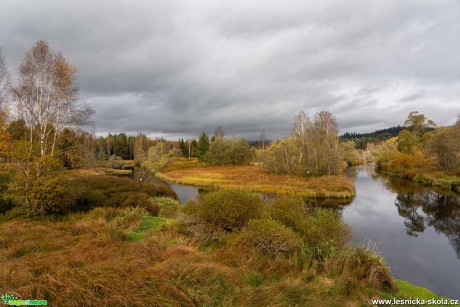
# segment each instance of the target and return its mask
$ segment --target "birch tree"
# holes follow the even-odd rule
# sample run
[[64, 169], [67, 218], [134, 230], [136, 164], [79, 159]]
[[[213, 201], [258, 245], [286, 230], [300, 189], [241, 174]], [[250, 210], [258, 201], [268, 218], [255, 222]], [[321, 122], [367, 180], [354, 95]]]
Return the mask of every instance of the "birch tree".
[[78, 98], [78, 88], [76, 83], [77, 73], [77, 68], [66, 60], [62, 54], [53, 52], [47, 43], [39, 40], [26, 54], [19, 68], [19, 79], [17, 84], [12, 88], [13, 98], [16, 103], [17, 113], [25, 122], [29, 130], [30, 143], [37, 141], [40, 147], [40, 152], [42, 156], [48, 153], [54, 155], [56, 141], [63, 128], [86, 124], [93, 111], [89, 106], [81, 102]]

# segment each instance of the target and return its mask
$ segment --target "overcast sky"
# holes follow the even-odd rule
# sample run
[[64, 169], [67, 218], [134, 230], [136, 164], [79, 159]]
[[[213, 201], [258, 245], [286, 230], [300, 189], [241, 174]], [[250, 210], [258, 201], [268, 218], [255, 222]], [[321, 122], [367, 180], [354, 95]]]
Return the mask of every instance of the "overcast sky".
[[311, 115], [321, 110], [328, 110], [337, 117], [341, 131], [368, 132], [402, 123], [410, 111], [419, 110], [440, 125], [453, 124], [460, 113], [460, 0], [384, 0], [286, 1], [262, 0], [258, 1], [142, 0], [133, 1], [107, 0], [0, 0], [0, 42], [11, 73], [15, 75], [22, 58], [37, 40], [46, 40], [55, 51], [60, 51], [79, 68], [79, 82], [81, 95], [97, 112], [94, 118], [97, 133], [141, 132], [154, 136], [176, 137], [197, 135], [202, 130], [212, 133], [219, 124], [227, 134], [256, 140], [264, 128], [270, 138], [288, 135], [295, 114], [302, 110]]

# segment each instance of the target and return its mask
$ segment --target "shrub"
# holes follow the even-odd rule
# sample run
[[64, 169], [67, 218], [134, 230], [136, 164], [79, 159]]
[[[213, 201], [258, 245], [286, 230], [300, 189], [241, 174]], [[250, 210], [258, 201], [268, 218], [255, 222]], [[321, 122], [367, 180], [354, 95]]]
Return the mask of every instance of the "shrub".
[[248, 221], [248, 224], [241, 233], [242, 242], [250, 246], [259, 250], [263, 253], [272, 257], [274, 257], [280, 254], [288, 255], [299, 251], [302, 244], [302, 241], [298, 235], [290, 228], [286, 227], [279, 222], [272, 219], [256, 219]]
[[221, 190], [199, 195], [198, 203], [190, 202], [186, 205], [186, 212], [195, 216], [199, 222], [210, 226], [214, 228], [227, 231], [240, 230], [250, 219], [254, 219], [260, 216], [263, 204], [263, 200], [258, 195], [236, 190]]
[[73, 202], [67, 209], [67, 211], [87, 211], [93, 208], [101, 206], [121, 207], [126, 206], [142, 206], [150, 212], [154, 214], [158, 214], [159, 209], [157, 205], [150, 205], [151, 202], [149, 198], [155, 196], [167, 196], [177, 198], [174, 192], [169, 186], [157, 183], [144, 183], [141, 188], [137, 181], [127, 178], [123, 178], [82, 172], [78, 171], [74, 171], [70, 173], [71, 179], [66, 186], [66, 193], [73, 198]]
[[135, 193], [137, 194], [132, 194], [128, 196], [128, 198], [124, 201], [123, 206], [126, 207], [139, 207], [143, 208], [152, 215], [154, 216], [158, 216], [159, 214], [160, 208], [158, 204], [157, 203], [153, 203], [149, 196], [145, 193]]
[[321, 260], [333, 254], [337, 251], [343, 250], [349, 241], [351, 232], [350, 227], [343, 222], [339, 212], [328, 209], [316, 208], [312, 212], [312, 226], [304, 230], [304, 241], [311, 247], [310, 251], [314, 251], [313, 255], [319, 260]]
[[298, 232], [302, 233], [303, 229], [307, 229], [307, 223], [309, 223], [309, 214], [308, 210], [305, 205], [304, 201], [300, 198], [290, 197], [281, 197], [271, 200], [267, 205], [267, 210], [270, 217], [280, 222], [284, 225], [293, 229]]
[[321, 261], [325, 258], [346, 247], [350, 234], [350, 229], [342, 220], [340, 214], [334, 210], [318, 208], [307, 208], [302, 199], [298, 198], [293, 198], [286, 197], [273, 200], [268, 204], [268, 213], [271, 218], [276, 220], [288, 227], [290, 227], [300, 235], [304, 242], [304, 250], [312, 256]]
[[14, 173], [12, 180], [8, 185], [7, 197], [12, 199], [16, 206], [20, 207], [22, 212], [30, 216], [43, 216], [47, 214], [59, 212], [71, 201], [66, 193], [64, 184], [67, 179], [62, 173], [62, 167], [58, 160], [49, 155], [38, 156], [38, 153], [29, 154], [30, 148], [26, 143], [22, 142], [17, 144], [13, 152], [12, 157], [18, 166]]

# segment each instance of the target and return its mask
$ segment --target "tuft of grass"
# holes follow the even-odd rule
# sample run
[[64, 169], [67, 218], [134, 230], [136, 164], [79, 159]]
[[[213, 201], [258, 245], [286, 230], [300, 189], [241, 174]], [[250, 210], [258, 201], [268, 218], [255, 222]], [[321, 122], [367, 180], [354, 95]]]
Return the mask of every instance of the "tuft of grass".
[[249, 165], [251, 166], [203, 167], [165, 171], [155, 175], [160, 179], [169, 182], [204, 187], [244, 190], [243, 191], [277, 195], [281, 196], [285, 195], [316, 198], [352, 198], [355, 194], [354, 183], [348, 178], [344, 176], [334, 176], [312, 177], [308, 178], [295, 176], [270, 174], [259, 166]]

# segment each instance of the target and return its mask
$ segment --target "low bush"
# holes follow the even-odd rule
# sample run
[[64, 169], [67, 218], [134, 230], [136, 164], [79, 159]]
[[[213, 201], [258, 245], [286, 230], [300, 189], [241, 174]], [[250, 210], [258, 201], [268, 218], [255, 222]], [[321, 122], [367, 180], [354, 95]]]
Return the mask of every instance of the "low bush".
[[72, 171], [70, 174], [70, 179], [66, 188], [66, 193], [73, 198], [72, 204], [64, 209], [66, 212], [87, 211], [100, 206], [120, 207], [131, 206], [140, 206], [146, 209], [153, 215], [159, 215], [159, 208], [158, 204], [152, 203], [150, 197], [171, 197], [175, 199], [177, 197], [174, 192], [169, 186], [159, 183], [145, 183], [140, 187], [137, 181], [127, 178], [123, 178], [82, 171]]
[[144, 208], [148, 213], [149, 211], [150, 215], [157, 216], [159, 215], [160, 208], [158, 204], [153, 202], [152, 201], [148, 195], [149, 194], [143, 193], [134, 193], [129, 195], [122, 205], [125, 207], [139, 207]]
[[274, 258], [279, 255], [284, 255], [288, 256], [294, 253], [299, 252], [302, 244], [302, 240], [291, 228], [287, 227], [275, 220], [268, 218], [270, 219], [258, 219], [250, 220], [245, 228], [241, 231], [241, 242], [251, 247], [259, 250], [264, 254]]
[[316, 259], [322, 259], [332, 254], [336, 251], [342, 250], [346, 248], [350, 238], [351, 230], [349, 226], [344, 223], [338, 211], [320, 208], [316, 208], [312, 210], [312, 216], [313, 222], [310, 228], [306, 229], [303, 233], [304, 239], [307, 244], [313, 248]]
[[215, 229], [229, 231], [241, 230], [242, 227], [246, 225], [249, 220], [257, 218], [261, 215], [263, 207], [263, 200], [258, 195], [236, 190], [221, 190], [199, 195], [198, 202], [188, 202], [184, 209], [187, 214], [194, 217], [198, 223], [203, 224]]
[[309, 218], [309, 212], [302, 198], [286, 197], [279, 197], [281, 198], [276, 198], [268, 202], [267, 206], [267, 210], [270, 217], [280, 222], [284, 225], [290, 227], [296, 231], [302, 233], [304, 229], [308, 228]]
[[350, 229], [342, 220], [340, 215], [335, 210], [318, 208], [308, 208], [302, 199], [298, 198], [293, 198], [285, 197], [272, 200], [268, 203], [267, 212], [271, 218], [278, 221], [284, 225], [290, 227], [302, 237], [304, 244], [303, 250], [316, 259], [321, 261], [346, 247], [350, 236]]

